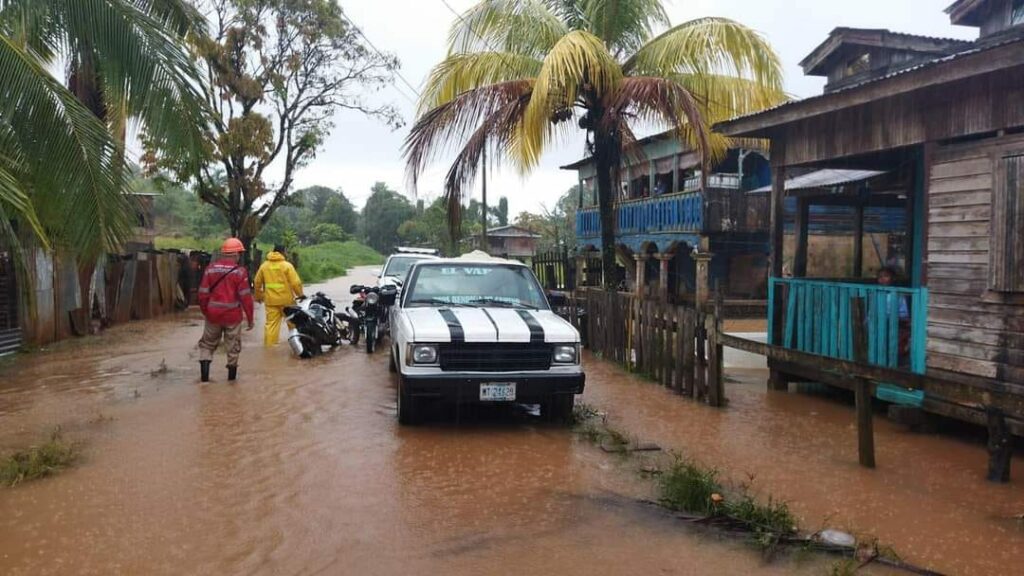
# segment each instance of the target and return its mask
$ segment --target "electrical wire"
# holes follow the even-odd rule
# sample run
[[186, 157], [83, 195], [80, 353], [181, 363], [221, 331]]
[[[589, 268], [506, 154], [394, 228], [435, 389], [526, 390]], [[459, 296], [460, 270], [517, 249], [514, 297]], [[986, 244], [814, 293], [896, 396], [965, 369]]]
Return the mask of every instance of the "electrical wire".
[[[367, 36], [358, 25], [356, 25], [342, 10], [341, 15], [344, 20], [350, 24], [353, 28], [379, 56], [385, 60], [388, 58]], [[419, 90], [410, 82], [405, 77], [397, 68], [394, 72], [397, 77], [419, 98], [420, 94]], [[400, 93], [413, 104], [416, 105], [417, 101], [409, 96], [404, 91], [399, 88], [397, 84], [392, 83], [396, 90]]]

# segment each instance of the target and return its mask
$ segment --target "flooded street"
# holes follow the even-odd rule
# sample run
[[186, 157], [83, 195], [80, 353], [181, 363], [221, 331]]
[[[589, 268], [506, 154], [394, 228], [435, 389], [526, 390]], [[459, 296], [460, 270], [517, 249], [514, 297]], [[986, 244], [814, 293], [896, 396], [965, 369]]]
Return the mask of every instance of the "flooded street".
[[[41, 441], [58, 424], [68, 439], [82, 443], [82, 461], [58, 476], [0, 491], [0, 574], [825, 574], [833, 559], [788, 555], [767, 563], [747, 544], [690, 528], [638, 500], [652, 497], [650, 486], [628, 462], [600, 451], [567, 430], [521, 414], [475, 414], [458, 424], [450, 419], [416, 428], [399, 428], [386, 350], [373, 355], [347, 347], [308, 362], [293, 358], [284, 342], [267, 351], [261, 346], [262, 326], [245, 334], [238, 384], [228, 385], [222, 355], [215, 358], [212, 383], [199, 386], [196, 344], [202, 329], [198, 311], [172, 318], [122, 325], [97, 338], [76, 341], [0, 364], [0, 451]], [[1011, 516], [1024, 513], [1023, 461], [1014, 460], [1014, 482], [1000, 487], [984, 482], [985, 446], [945, 437], [917, 435], [876, 420], [878, 470], [857, 468], [853, 410], [836, 402], [794, 394], [766, 394], [762, 372], [736, 374], [726, 389], [731, 405], [721, 412], [686, 401], [589, 357], [586, 401], [607, 412], [616, 427], [720, 468], [731, 481], [753, 480], [755, 491], [789, 500], [804, 529], [832, 526], [874, 535], [912, 562], [957, 575], [1012, 573], [1024, 563], [1024, 533]], [[371, 279], [364, 268], [323, 288], [339, 304], [349, 302], [348, 284]]]

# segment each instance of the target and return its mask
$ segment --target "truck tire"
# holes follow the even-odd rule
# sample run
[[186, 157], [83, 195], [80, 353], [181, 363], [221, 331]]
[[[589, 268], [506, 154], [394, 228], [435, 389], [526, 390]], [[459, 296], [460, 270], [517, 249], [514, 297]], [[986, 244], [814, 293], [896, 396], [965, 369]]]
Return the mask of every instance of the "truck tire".
[[395, 348], [393, 346], [390, 348], [389, 371], [391, 373], [398, 373], [397, 364], [397, 356], [395, 352]]
[[569, 424], [572, 419], [574, 407], [575, 395], [571, 394], [565, 394], [563, 395], [555, 395], [546, 403], [542, 407], [542, 415], [547, 419], [552, 422], [560, 424]]
[[416, 411], [415, 399], [411, 395], [406, 388], [403, 378], [399, 377], [397, 397], [397, 404], [398, 420], [401, 425], [414, 425], [418, 423], [418, 415]]

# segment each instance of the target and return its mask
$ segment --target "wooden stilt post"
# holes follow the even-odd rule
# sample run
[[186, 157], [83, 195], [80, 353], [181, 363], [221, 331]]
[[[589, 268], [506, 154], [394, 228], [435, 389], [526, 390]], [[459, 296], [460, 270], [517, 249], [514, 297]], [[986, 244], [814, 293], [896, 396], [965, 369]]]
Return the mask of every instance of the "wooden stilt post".
[[[785, 163], [785, 150], [778, 140], [774, 140], [771, 147], [772, 175], [772, 188], [770, 201], [769, 278], [781, 278], [783, 274], [784, 205], [786, 170]], [[782, 344], [784, 294], [776, 292], [772, 308], [767, 311], [772, 319], [772, 333], [767, 335], [769, 344], [776, 345]], [[785, 374], [778, 370], [770, 367], [769, 390], [785, 390], [789, 387]]]
[[684, 316], [683, 349], [683, 387], [682, 392], [684, 396], [696, 397], [696, 391], [695, 376], [697, 368], [696, 363], [695, 341], [696, 337], [697, 317], [696, 310], [685, 310]]
[[1012, 453], [1012, 436], [1002, 412], [990, 406], [987, 410], [988, 444], [989, 458], [987, 479], [992, 482], [1007, 483], [1010, 479], [1010, 468]]
[[720, 342], [723, 323], [722, 315], [724, 311], [722, 289], [716, 281], [713, 313], [708, 319], [708, 354], [709, 358], [708, 383], [708, 403], [714, 407], [720, 407], [725, 405], [724, 382], [724, 349]]
[[863, 251], [865, 206], [861, 203], [857, 205], [855, 212], [854, 233], [853, 272], [853, 278], [861, 278], [863, 275]]
[[[855, 388], [855, 399], [858, 437], [858, 451], [860, 465], [869, 468], [876, 468], [873, 431], [873, 417], [871, 405], [872, 385], [870, 381], [862, 378], [857, 378]], [[853, 297], [850, 301], [854, 349], [854, 360], [858, 363], [865, 363], [867, 359], [867, 335], [865, 325], [866, 317], [863, 297]]]
[[804, 198], [799, 198], [796, 216], [796, 246], [793, 267], [793, 276], [799, 278], [806, 277], [807, 272], [809, 229], [810, 201]]

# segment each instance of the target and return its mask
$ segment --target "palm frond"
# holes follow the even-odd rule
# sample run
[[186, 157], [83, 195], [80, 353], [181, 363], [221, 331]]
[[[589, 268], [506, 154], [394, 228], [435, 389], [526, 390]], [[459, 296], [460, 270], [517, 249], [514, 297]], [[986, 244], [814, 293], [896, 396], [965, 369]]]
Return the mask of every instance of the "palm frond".
[[703, 74], [686, 73], [669, 75], [669, 78], [682, 86], [700, 102], [709, 125], [738, 116], [752, 113], [781, 104], [787, 99], [785, 94], [766, 89], [750, 79], [720, 74]]
[[574, 107], [582, 93], [586, 97], [601, 97], [614, 93], [622, 77], [620, 66], [609, 53], [601, 39], [591, 33], [583, 31], [573, 31], [563, 37], [547, 55], [536, 81], [530, 103], [526, 111], [522, 129], [519, 164], [521, 169], [529, 169], [536, 165], [545, 147], [554, 133], [553, 118]]
[[0, 135], [0, 157], [5, 158], [4, 168], [17, 183], [19, 189], [30, 198], [40, 223], [49, 235], [79, 253], [94, 254], [117, 247], [130, 230], [131, 212], [123, 192], [122, 150], [113, 140], [103, 124], [65, 88], [43, 69], [26, 50], [0, 34]]
[[627, 74], [668, 77], [674, 74], [687, 74], [704, 75], [715, 74], [730, 75], [751, 80], [768, 94], [783, 95], [783, 77], [781, 61], [767, 40], [757, 32], [732, 20], [721, 18], [704, 18], [685, 23], [667, 30], [641, 47], [623, 66]]
[[630, 77], [624, 79], [608, 106], [609, 112], [602, 121], [616, 126], [606, 126], [606, 130], [610, 130], [625, 122], [636, 120], [649, 125], [664, 125], [676, 131], [680, 139], [694, 147], [708, 163], [724, 155], [726, 149], [722, 140], [712, 139], [709, 125], [702, 112], [701, 105], [689, 91], [671, 80], [655, 77]]
[[653, 36], [654, 30], [668, 26], [669, 19], [664, 9], [662, 0], [581, 0], [580, 4], [586, 23], [587, 29], [605, 42], [611, 52], [617, 55], [632, 54]]
[[482, 0], [459, 17], [451, 29], [449, 36], [449, 49], [451, 54], [480, 51], [502, 51], [541, 59], [569, 30], [545, 2], [537, 0]]
[[481, 87], [466, 92], [422, 115], [413, 126], [403, 145], [403, 155], [406, 159], [409, 179], [413, 188], [417, 187], [419, 176], [431, 161], [459, 148], [461, 143], [473, 136], [484, 119], [491, 117], [510, 103], [530, 95], [533, 85], [533, 80], [515, 80]]
[[489, 159], [491, 164], [499, 164], [517, 150], [518, 146], [519, 127], [530, 99], [530, 92], [524, 92], [517, 98], [509, 101], [485, 118], [456, 157], [445, 178], [445, 197], [450, 237], [455, 238], [460, 236], [462, 202], [464, 198], [464, 192], [472, 187], [478, 171], [482, 165], [484, 149], [492, 151]]
[[532, 78], [538, 74], [542, 65], [540, 61], [530, 57], [512, 53], [477, 52], [452, 54], [447, 57], [431, 71], [421, 95], [419, 103], [419, 115], [448, 102], [464, 92], [487, 85]]

